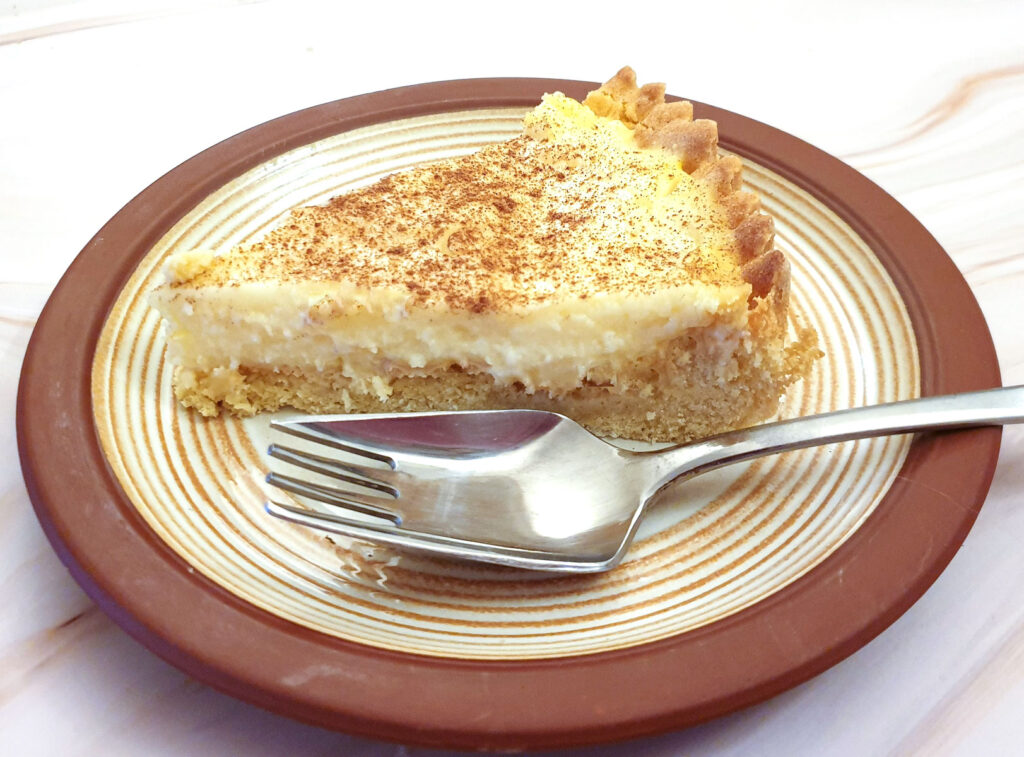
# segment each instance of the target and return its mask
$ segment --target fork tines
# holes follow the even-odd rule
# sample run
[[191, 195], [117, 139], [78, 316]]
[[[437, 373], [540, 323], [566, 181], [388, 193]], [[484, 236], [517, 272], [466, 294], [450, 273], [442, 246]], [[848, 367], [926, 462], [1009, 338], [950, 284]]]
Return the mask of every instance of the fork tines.
[[[336, 455], [329, 457], [298, 448], [274, 443], [269, 446], [268, 453], [273, 458], [331, 480], [358, 487], [361, 491], [274, 472], [270, 472], [266, 477], [266, 482], [281, 489], [319, 503], [386, 520], [396, 525], [400, 525], [401, 517], [386, 505], [399, 497], [398, 489], [380, 479], [395, 468], [395, 462], [389, 457], [342, 442], [305, 425], [274, 421], [271, 425], [273, 429], [314, 444], [386, 465], [387, 469], [346, 461]], [[279, 503], [273, 503], [276, 507], [292, 512], [297, 508]]]

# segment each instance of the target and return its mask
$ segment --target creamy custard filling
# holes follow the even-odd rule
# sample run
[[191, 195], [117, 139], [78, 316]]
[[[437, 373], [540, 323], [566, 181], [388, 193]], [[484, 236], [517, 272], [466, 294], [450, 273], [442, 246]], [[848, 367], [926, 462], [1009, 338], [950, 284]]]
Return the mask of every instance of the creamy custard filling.
[[739, 285], [724, 289], [695, 282], [641, 298], [612, 295], [554, 301], [531, 309], [479, 313], [470, 318], [444, 307], [424, 308], [413, 306], [397, 291], [352, 291], [340, 296], [337, 288], [318, 284], [286, 287], [256, 283], [208, 289], [198, 298], [190, 288], [163, 289], [156, 295], [168, 325], [169, 358], [178, 366], [202, 373], [224, 368], [282, 366], [318, 370], [333, 369], [361, 384], [378, 376], [435, 374], [454, 365], [469, 371], [490, 373], [498, 384], [522, 384], [528, 392], [542, 389], [554, 394], [570, 391], [586, 380], [604, 381], [630, 368], [638, 357], [657, 353], [662, 345], [691, 330], [719, 327], [723, 334], [740, 329], [747, 306], [747, 289]]

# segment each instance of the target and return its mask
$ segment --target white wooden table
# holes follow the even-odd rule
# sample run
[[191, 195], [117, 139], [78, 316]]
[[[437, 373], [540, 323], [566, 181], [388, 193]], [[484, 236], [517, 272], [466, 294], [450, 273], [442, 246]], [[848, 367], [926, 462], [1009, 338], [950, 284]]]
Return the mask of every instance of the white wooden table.
[[[1005, 384], [1024, 383], [1024, 215], [1024, 3], [864, 2], [843, 11], [816, 2], [718, 2], [712, 11], [636, 5], [617, 10], [528, 2], [485, 12], [486, 5], [370, 3], [345, 10], [308, 2], [138, 2], [0, 2], [0, 329], [3, 456], [0, 465], [0, 749], [3, 755], [395, 755], [433, 752], [312, 729], [228, 698], [181, 674], [132, 641], [84, 596], [51, 550], [32, 512], [17, 462], [13, 414], [21, 359], [38, 312], [66, 267], [97, 229], [139, 190], [192, 154], [251, 125], [309, 105], [393, 86], [451, 78], [517, 75], [599, 80], [629, 62], [644, 80], [667, 80], [671, 92], [730, 109], [793, 133], [852, 164], [893, 194], [944, 244], [976, 294], [994, 336]], [[578, 752], [582, 755], [1024, 754], [1024, 427], [1007, 428], [992, 491], [968, 540], [940, 579], [911, 610], [868, 646], [817, 678], [766, 703], [688, 731]]]

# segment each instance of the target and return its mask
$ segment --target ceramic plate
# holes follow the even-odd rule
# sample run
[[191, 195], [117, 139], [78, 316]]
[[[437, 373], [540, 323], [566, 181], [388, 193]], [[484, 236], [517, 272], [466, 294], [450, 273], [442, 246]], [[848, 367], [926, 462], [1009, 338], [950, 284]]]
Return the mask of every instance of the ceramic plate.
[[[54, 545], [83, 586], [122, 626], [159, 654], [199, 678], [248, 700], [320, 725], [409, 742], [464, 747], [522, 748], [585, 743], [679, 727], [758, 701], [821, 671], [872, 638], [925, 591], [965, 536], [987, 491], [998, 445], [998, 430], [869, 440], [792, 453], [720, 471], [667, 491], [650, 512], [626, 561], [608, 574], [565, 577], [437, 560], [330, 537], [264, 515], [267, 417], [203, 419], [176, 406], [158, 317], [146, 304], [167, 256], [182, 249], [221, 248], [258, 237], [296, 205], [315, 203], [395, 170], [465, 152], [515, 134], [524, 111], [547, 90], [580, 96], [595, 85], [566, 81], [492, 80], [421, 85], [318, 106], [254, 128], [199, 155], [159, 180], [111, 220], [76, 260], [42, 315], [26, 359], [19, 401], [19, 441], [32, 499]], [[826, 354], [809, 378], [790, 391], [779, 414], [786, 417], [1000, 383], [991, 341], [971, 294], [945, 253], [907, 212], [859, 174], [800, 141], [737, 115], [698, 104], [698, 115], [719, 121], [722, 146], [745, 160], [745, 179], [777, 221], [778, 243], [793, 264], [795, 317], [817, 329]]]

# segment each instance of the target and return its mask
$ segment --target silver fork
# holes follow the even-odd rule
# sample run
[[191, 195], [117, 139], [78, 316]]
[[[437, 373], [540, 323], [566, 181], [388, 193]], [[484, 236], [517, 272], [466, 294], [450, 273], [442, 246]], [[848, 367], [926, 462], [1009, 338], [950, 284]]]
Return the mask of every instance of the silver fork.
[[314, 501], [313, 510], [268, 500], [266, 512], [294, 523], [365, 540], [465, 559], [548, 571], [595, 572], [613, 568], [624, 557], [648, 502], [667, 484], [731, 464], [778, 452], [855, 439], [917, 431], [1024, 422], [1024, 385], [878, 405], [766, 424], [654, 452], [631, 452], [604, 442], [564, 416], [542, 411], [518, 410], [365, 415], [314, 416], [270, 423], [275, 430], [289, 436], [291, 444], [271, 444], [270, 456], [313, 473], [316, 479], [270, 472], [267, 483]]

